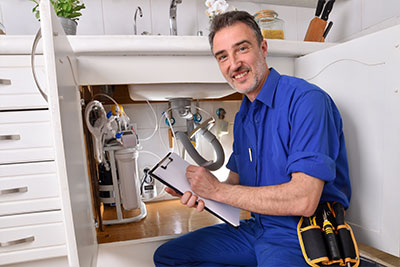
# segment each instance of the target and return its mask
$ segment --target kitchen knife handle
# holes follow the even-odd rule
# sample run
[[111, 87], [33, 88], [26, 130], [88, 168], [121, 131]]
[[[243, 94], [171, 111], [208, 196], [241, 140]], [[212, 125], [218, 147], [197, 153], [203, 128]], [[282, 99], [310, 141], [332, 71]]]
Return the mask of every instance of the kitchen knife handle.
[[326, 1], [327, 0], [318, 0], [316, 11], [315, 16], [319, 17], [321, 15], [324, 5]]
[[330, 13], [331, 13], [335, 0], [331, 0], [326, 3], [328, 4], [326, 4], [321, 17], [323, 20], [327, 21]]

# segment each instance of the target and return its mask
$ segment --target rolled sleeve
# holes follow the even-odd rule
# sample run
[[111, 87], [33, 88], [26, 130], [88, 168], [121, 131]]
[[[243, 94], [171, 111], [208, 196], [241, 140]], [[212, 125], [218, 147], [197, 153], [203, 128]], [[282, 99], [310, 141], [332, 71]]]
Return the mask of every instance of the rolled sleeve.
[[323, 180], [328, 182], [334, 180], [336, 176], [336, 165], [334, 160], [328, 156], [324, 154], [311, 152], [296, 152], [288, 157], [288, 162], [286, 167], [286, 171], [288, 175], [294, 172], [302, 172], [306, 174]]
[[226, 163], [226, 168], [227, 168], [232, 171], [236, 173], [238, 173], [238, 169], [237, 167], [234, 153], [232, 153], [227, 164]]

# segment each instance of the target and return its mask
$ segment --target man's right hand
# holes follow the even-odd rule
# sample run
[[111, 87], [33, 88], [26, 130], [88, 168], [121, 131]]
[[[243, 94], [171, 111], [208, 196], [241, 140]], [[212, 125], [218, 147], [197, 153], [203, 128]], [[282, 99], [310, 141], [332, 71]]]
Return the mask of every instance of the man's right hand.
[[[204, 210], [205, 205], [203, 200], [198, 200], [198, 197], [191, 192], [190, 191], [186, 191], [182, 196], [173, 189], [166, 186], [165, 191], [168, 193], [173, 196], [179, 197], [182, 204], [187, 206], [190, 208], [191, 208], [195, 207], [198, 212], [200, 212]], [[197, 200], [197, 204], [196, 202]]]

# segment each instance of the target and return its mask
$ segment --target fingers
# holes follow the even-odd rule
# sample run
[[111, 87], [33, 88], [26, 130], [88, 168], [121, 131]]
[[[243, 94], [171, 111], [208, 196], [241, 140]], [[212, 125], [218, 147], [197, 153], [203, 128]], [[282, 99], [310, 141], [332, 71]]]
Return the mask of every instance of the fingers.
[[201, 212], [202, 211], [204, 210], [205, 204], [203, 200], [199, 200], [197, 196], [193, 194], [189, 191], [188, 191], [184, 193], [181, 198], [181, 203], [185, 205], [190, 208], [191, 208], [195, 207], [197, 211]]
[[199, 212], [203, 211], [205, 207], [205, 204], [203, 200], [199, 200], [197, 205], [196, 210]]
[[180, 197], [181, 195], [174, 190], [174, 189], [167, 187], [166, 186], [165, 191], [171, 195], [176, 197]]
[[188, 191], [184, 193], [181, 198], [181, 203], [184, 205], [186, 205], [191, 197], [192, 195], [192, 193]]
[[204, 210], [205, 204], [203, 200], [199, 200], [198, 197], [199, 196], [194, 195], [192, 192], [188, 191], [181, 195], [174, 190], [174, 189], [167, 187], [166, 186], [165, 191], [168, 193], [173, 196], [181, 197], [180, 198], [180, 200], [182, 204], [187, 206], [187, 207], [191, 208], [195, 207], [198, 212], [200, 212]]
[[191, 191], [186, 191], [181, 198], [181, 203], [191, 208], [196, 206], [196, 204], [198, 197], [190, 192]]

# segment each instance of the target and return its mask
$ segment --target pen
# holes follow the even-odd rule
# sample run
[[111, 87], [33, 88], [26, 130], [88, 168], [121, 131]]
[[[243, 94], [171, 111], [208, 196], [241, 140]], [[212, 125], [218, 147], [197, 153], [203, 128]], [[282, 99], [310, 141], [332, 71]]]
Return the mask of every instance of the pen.
[[249, 155], [250, 162], [252, 162], [252, 150], [253, 149], [249, 148], [248, 147]]

